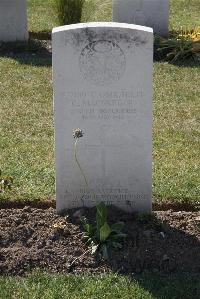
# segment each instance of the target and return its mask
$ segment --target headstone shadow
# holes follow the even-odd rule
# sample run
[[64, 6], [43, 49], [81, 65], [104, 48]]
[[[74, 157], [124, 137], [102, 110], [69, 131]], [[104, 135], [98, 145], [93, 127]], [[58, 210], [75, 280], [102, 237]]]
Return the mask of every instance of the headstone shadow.
[[15, 60], [22, 64], [35, 66], [42, 67], [44, 66], [51, 67], [52, 63], [51, 44], [49, 41], [43, 41], [30, 39], [28, 42], [16, 42], [0, 43], [0, 57], [10, 58]]
[[166, 56], [167, 54], [168, 53], [160, 55], [154, 49], [154, 62], [162, 63], [166, 63], [166, 62], [175, 66], [182, 67], [190, 68], [194, 68], [199, 69], [200, 65], [200, 57], [198, 58], [199, 57], [194, 58], [194, 57], [187, 58], [175, 60], [167, 60]]
[[[114, 207], [108, 208], [108, 223], [111, 224], [121, 221], [125, 223], [125, 232], [127, 236], [122, 249], [111, 251], [109, 259], [106, 263], [112, 271], [135, 281], [144, 289], [153, 295], [153, 298], [163, 298], [167, 299], [176, 298], [189, 298], [190, 292], [193, 294], [191, 298], [199, 298], [200, 294], [200, 266], [200, 216], [199, 212], [186, 212], [182, 211], [176, 212], [170, 211], [161, 211], [151, 214], [145, 214], [141, 215], [133, 214], [127, 214]], [[95, 209], [81, 209], [70, 214], [70, 220], [75, 223], [81, 219], [76, 217], [83, 215], [89, 220], [89, 222], [95, 224]], [[97, 257], [97, 263], [101, 263]], [[189, 284], [183, 284], [184, 281]]]
[[[119, 252], [120, 258], [117, 253], [115, 261], [115, 254], [112, 255], [111, 267], [115, 272], [120, 264], [122, 269], [121, 274], [129, 276], [136, 280], [140, 286], [147, 290], [156, 298], [172, 299], [176, 292], [181, 295], [173, 298], [189, 298], [190, 293], [188, 285], [183, 284], [183, 281], [190, 281], [190, 288], [193, 288], [193, 298], [199, 298], [200, 290], [197, 288], [195, 292], [195, 281], [200, 282], [200, 230], [199, 221], [195, 220], [200, 218], [192, 216], [192, 212], [177, 212], [168, 211], [164, 212], [159, 212], [148, 219], [148, 216], [140, 216], [134, 222], [130, 220], [126, 222], [126, 226], [129, 237], [124, 246], [124, 252]], [[125, 258], [125, 264], [122, 263]]]

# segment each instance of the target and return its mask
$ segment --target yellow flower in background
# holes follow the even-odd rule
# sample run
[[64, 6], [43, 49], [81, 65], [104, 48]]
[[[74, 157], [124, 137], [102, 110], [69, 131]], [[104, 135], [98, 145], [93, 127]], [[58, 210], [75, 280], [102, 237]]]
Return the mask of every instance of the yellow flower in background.
[[193, 29], [187, 29], [183, 30], [182, 28], [181, 32], [182, 31], [179, 35], [179, 37], [184, 38], [188, 40], [190, 40], [194, 42], [200, 42], [200, 26], [196, 26], [198, 27], [194, 27]]

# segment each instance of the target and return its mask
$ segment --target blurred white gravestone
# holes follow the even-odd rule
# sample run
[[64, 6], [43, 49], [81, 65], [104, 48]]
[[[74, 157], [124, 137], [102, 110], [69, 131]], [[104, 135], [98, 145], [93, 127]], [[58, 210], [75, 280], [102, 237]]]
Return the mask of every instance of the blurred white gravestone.
[[[53, 29], [53, 74], [54, 96], [55, 134], [56, 160], [56, 188], [57, 208], [58, 212], [71, 208], [85, 206], [89, 207], [95, 205], [94, 192], [97, 200], [112, 204], [126, 211], [151, 212], [152, 166], [152, 78], [153, 56], [153, 34], [151, 28], [127, 24], [111, 23], [89, 23], [64, 26]], [[78, 140], [77, 157], [89, 183], [89, 189], [86, 185], [84, 178], [74, 158], [74, 144], [73, 131], [76, 127], [82, 129], [85, 135]]]
[[27, 14], [27, 5], [26, 0], [0, 0], [0, 41], [6, 42], [19, 41], [24, 41], [28, 40]]
[[162, 36], [168, 36], [169, 18], [169, 0], [113, 0], [113, 21], [118, 22], [134, 24], [146, 26], [153, 28], [155, 34]]

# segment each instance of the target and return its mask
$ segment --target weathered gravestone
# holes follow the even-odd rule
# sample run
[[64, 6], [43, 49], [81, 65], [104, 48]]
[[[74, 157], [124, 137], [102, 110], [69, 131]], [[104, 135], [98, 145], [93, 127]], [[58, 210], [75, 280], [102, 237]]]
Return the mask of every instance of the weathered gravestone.
[[[153, 36], [152, 29], [134, 25], [114, 23], [90, 23], [72, 25], [54, 28], [53, 33], [53, 72], [54, 94], [55, 130], [56, 156], [56, 187], [57, 207], [58, 211], [69, 208], [95, 205], [94, 194], [95, 192], [97, 201], [104, 201], [108, 204], [112, 204], [127, 211], [151, 212], [152, 166], [152, 76], [153, 54]], [[78, 140], [78, 147], [77, 154], [79, 162], [89, 183], [89, 189], [85, 184], [84, 178], [74, 158], [73, 137], [73, 131], [76, 127], [83, 130], [84, 136]]]
[[0, 41], [8, 42], [15, 41], [26, 41], [28, 38], [27, 17], [27, 13], [26, 0], [0, 0]]
[[153, 28], [155, 34], [162, 36], [168, 36], [169, 16], [169, 0], [113, 0], [113, 22], [121, 22], [125, 23], [136, 24]]

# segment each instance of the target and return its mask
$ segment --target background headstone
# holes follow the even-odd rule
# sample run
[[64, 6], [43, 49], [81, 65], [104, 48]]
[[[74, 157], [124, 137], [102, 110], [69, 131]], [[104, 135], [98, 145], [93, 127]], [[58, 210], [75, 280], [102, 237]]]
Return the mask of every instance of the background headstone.
[[0, 41], [9, 42], [18, 40], [19, 41], [26, 41], [28, 38], [27, 17], [27, 5], [26, 0], [0, 0]]
[[169, 0], [113, 0], [113, 21], [118, 22], [134, 24], [146, 26], [153, 28], [155, 34], [162, 36], [168, 36], [169, 18]]
[[[134, 25], [114, 23], [89, 23], [72, 25], [54, 28], [53, 33], [53, 72], [55, 127], [56, 159], [56, 194], [58, 211], [69, 208], [95, 205], [94, 196], [95, 192], [98, 201], [104, 201], [108, 204], [112, 204], [129, 211], [151, 212], [152, 166], [152, 78], [153, 56], [153, 36], [152, 29]], [[84, 136], [78, 140], [78, 159], [90, 185], [90, 191], [86, 186], [80, 170], [75, 162], [73, 145], [74, 141], [72, 134], [77, 127], [83, 130]]]

